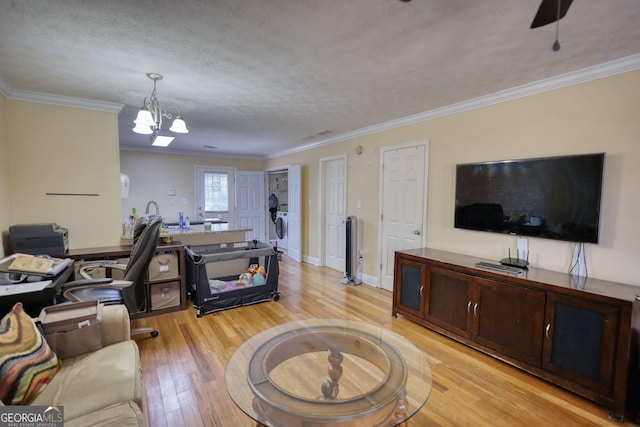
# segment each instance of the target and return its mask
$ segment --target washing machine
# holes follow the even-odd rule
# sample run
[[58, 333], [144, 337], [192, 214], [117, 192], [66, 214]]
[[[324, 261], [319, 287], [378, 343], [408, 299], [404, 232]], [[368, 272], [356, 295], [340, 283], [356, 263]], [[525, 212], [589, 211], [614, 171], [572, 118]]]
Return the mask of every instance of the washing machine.
[[286, 250], [288, 247], [288, 229], [287, 231], [288, 224], [287, 218], [288, 212], [284, 211], [277, 211], [276, 214], [275, 229], [276, 227], [276, 239], [278, 247]]

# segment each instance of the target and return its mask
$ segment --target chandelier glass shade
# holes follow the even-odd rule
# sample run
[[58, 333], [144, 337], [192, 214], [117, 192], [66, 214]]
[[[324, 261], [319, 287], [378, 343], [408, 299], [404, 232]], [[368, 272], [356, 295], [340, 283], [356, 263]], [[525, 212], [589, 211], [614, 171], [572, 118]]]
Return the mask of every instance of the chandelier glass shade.
[[[170, 120], [173, 119], [172, 126], [168, 129], [172, 132], [185, 134], [189, 132], [183, 119], [181, 111], [178, 106], [170, 105], [163, 107], [159, 103], [157, 95], [157, 81], [163, 79], [162, 75], [155, 73], [147, 73], [147, 77], [153, 81], [153, 90], [150, 96], [144, 99], [142, 107], [140, 109], [134, 122], [135, 126], [132, 131], [139, 134], [152, 135], [152, 139], [157, 139], [162, 128], [163, 118]], [[169, 110], [176, 110], [173, 115]], [[174, 137], [170, 137], [172, 141]]]

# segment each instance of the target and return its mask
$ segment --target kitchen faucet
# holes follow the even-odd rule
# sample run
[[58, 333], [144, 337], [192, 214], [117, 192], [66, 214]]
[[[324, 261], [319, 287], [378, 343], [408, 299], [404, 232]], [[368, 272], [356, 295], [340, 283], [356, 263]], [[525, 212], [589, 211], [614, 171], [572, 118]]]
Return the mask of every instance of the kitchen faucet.
[[160, 216], [159, 211], [159, 207], [157, 203], [153, 200], [152, 200], [148, 202], [145, 209], [145, 214], [148, 215], [149, 213], [151, 203], [155, 205], [156, 215]]

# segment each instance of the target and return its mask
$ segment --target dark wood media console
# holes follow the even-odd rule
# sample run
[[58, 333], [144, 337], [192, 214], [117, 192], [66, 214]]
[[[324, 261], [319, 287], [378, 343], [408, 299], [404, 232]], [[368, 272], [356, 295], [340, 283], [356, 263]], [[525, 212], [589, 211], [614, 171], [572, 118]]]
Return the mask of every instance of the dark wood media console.
[[639, 287], [534, 268], [515, 274], [496, 272], [476, 267], [475, 263], [488, 260], [427, 248], [396, 251], [392, 315], [401, 315], [424, 326], [609, 408], [611, 420], [623, 422], [625, 409], [637, 417], [640, 401], [638, 394], [638, 335], [640, 328]]

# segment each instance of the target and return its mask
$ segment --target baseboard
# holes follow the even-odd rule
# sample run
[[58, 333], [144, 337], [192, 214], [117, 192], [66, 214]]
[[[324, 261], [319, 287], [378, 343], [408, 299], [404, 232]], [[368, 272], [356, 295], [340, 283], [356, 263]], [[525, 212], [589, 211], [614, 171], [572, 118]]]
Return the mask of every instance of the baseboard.
[[320, 266], [318, 258], [306, 256], [303, 256], [302, 259], [303, 262], [308, 263], [315, 266]]

